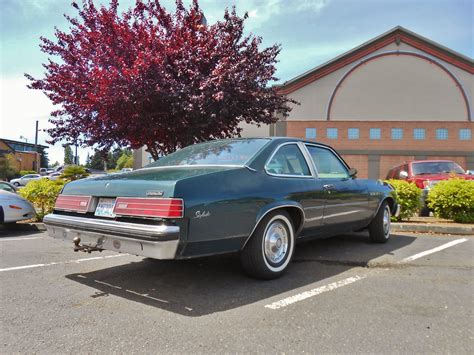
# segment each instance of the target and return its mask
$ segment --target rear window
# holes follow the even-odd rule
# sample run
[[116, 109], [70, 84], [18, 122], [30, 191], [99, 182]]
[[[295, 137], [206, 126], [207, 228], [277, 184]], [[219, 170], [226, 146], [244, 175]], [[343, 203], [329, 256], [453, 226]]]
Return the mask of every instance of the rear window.
[[465, 174], [464, 170], [457, 164], [453, 162], [422, 162], [418, 163], [412, 163], [412, 171], [413, 175], [418, 175], [435, 174], [446, 173]]
[[241, 140], [222, 140], [203, 143], [190, 146], [184, 148], [160, 159], [157, 161], [148, 165], [147, 167], [172, 166], [185, 165], [244, 165], [271, 140], [267, 139], [243, 139]]

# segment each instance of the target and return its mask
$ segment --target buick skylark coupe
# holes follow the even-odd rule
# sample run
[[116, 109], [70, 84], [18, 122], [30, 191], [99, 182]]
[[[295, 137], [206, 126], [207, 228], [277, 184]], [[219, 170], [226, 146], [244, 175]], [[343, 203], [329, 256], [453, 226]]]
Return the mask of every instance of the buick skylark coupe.
[[371, 242], [384, 243], [390, 238], [390, 215], [400, 212], [391, 187], [379, 181], [357, 179], [356, 174], [333, 149], [325, 145], [293, 138], [253, 138], [212, 141], [187, 147], [158, 160], [144, 168], [127, 173], [80, 180], [67, 184], [58, 198], [53, 213], [43, 218], [51, 237], [73, 241], [75, 249], [89, 252], [107, 250], [159, 259], [183, 259], [223, 253], [239, 252], [243, 269], [251, 276], [266, 279], [276, 278], [285, 271], [292, 258], [297, 241], [328, 237], [348, 232], [368, 229]]

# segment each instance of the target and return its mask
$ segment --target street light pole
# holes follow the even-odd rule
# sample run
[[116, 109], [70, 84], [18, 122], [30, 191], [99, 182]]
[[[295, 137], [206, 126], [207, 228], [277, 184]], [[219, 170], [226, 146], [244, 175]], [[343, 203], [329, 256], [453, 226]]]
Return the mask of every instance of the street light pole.
[[37, 148], [38, 142], [38, 128], [39, 122], [40, 121], [36, 120], [35, 138], [35, 143], [34, 147], [35, 151], [35, 169], [38, 173], [39, 172], [38, 159], [38, 152]]

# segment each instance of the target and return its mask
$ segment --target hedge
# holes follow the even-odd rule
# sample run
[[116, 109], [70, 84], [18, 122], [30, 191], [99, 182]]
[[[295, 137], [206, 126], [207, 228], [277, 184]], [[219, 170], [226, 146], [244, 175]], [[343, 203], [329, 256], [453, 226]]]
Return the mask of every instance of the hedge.
[[412, 217], [420, 211], [421, 205], [421, 197], [422, 191], [415, 184], [402, 180], [387, 180], [388, 183], [394, 187], [395, 191], [395, 197], [397, 202], [400, 206], [400, 214], [398, 218], [394, 216], [391, 218], [396, 221], [406, 220]]
[[435, 216], [442, 218], [454, 220], [455, 222], [462, 223], [474, 223], [474, 181], [456, 178], [445, 180], [438, 183], [429, 191], [427, 201], [428, 207], [433, 210]]

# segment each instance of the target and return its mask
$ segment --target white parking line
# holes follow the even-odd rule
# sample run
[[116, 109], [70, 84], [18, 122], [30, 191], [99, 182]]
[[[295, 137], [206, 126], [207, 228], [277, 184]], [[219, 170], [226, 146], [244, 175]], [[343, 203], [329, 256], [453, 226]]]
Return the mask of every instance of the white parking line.
[[[361, 276], [356, 275], [356, 276], [347, 278], [343, 280], [338, 281], [307, 291], [300, 293], [272, 303], [264, 306], [264, 307], [269, 309], [276, 310], [317, 295], [330, 291], [334, 290], [338, 288], [358, 281], [367, 277], [367, 275]], [[467, 238], [462, 238], [444, 244], [435, 248], [418, 253], [403, 259], [396, 264], [403, 264], [437, 252], [467, 241]]]
[[342, 280], [307, 291], [298, 294], [293, 296], [288, 297], [279, 301], [274, 302], [264, 306], [267, 308], [275, 310], [288, 306], [292, 304], [323, 293], [351, 284], [363, 279], [367, 276], [363, 276], [355, 275], [357, 276], [347, 278]]
[[401, 260], [400, 263], [404, 263], [409, 262], [434, 253], [448, 248], [453, 246], [467, 241], [469, 239], [463, 238], [462, 238], [447, 243], [429, 250], [415, 254]]
[[115, 255], [112, 255], [99, 257], [95, 257], [79, 259], [60, 262], [54, 262], [42, 264], [36, 264], [20, 266], [0, 269], [0, 272], [19, 270], [35, 268], [51, 266], [56, 265], [62, 265], [67, 264], [80, 263], [86, 261], [105, 259], [120, 257], [130, 255], [128, 254], [119, 254]]
[[9, 241], [17, 241], [30, 240], [39, 239], [43, 239], [43, 237], [39, 237], [40, 236], [36, 237], [29, 237], [11, 238], [0, 238], [0, 242]]

